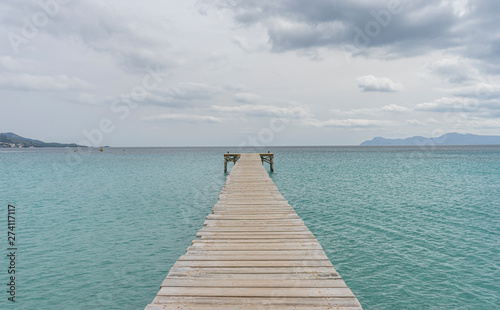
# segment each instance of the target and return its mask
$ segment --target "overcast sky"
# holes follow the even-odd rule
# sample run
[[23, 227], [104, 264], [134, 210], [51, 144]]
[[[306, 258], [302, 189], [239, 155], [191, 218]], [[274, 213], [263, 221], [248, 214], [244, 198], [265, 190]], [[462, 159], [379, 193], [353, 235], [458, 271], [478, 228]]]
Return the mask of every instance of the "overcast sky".
[[5, 0], [0, 3], [0, 132], [11, 132], [45, 141], [74, 142], [90, 145], [130, 146], [263, 145], [356, 145], [375, 136], [398, 138], [417, 135], [436, 136], [449, 132], [499, 135], [500, 129], [500, 2], [488, 0], [465, 1], [293, 0], [108, 1], [82, 0]]

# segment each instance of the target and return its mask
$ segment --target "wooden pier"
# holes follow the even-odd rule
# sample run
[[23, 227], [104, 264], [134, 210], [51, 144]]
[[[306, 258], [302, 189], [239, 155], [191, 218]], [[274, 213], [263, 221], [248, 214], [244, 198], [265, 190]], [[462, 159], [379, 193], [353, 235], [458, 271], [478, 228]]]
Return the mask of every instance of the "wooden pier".
[[203, 228], [196, 234], [200, 239], [194, 239], [186, 252], [174, 265], [163, 282], [156, 297], [146, 310], [183, 309], [196, 310], [200, 309], [213, 310], [236, 309], [242, 310], [261, 309], [295, 310], [314, 309], [361, 310], [362, 308], [357, 299], [336, 271], [316, 239], [293, 209], [281, 194], [263, 166], [264, 160], [261, 154], [231, 154], [236, 162], [228, 176], [212, 214], [208, 215]]

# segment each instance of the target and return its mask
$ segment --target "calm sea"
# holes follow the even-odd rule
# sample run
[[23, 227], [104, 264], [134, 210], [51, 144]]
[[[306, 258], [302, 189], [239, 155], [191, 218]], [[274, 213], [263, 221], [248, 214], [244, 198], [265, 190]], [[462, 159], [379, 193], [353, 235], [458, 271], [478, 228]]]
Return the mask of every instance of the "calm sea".
[[[222, 153], [236, 148], [107, 148], [103, 151], [75, 152], [63, 149], [0, 149], [0, 249], [2, 256], [0, 263], [0, 309], [56, 310], [61, 309], [143, 309], [155, 296], [168, 270], [189, 245], [216, 201], [225, 180]], [[500, 309], [500, 146], [473, 146], [469, 147], [321, 147], [265, 148], [275, 154], [275, 172], [271, 175], [278, 187], [318, 239], [336, 268], [366, 309]], [[16, 303], [8, 302], [7, 204], [16, 206]]]

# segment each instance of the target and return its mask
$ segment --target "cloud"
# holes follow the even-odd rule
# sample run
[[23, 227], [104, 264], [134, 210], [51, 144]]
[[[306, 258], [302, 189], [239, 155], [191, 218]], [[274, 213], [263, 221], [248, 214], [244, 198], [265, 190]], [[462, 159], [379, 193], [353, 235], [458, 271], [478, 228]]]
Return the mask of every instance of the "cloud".
[[372, 117], [377, 116], [381, 116], [385, 113], [397, 114], [402, 113], [412, 112], [413, 110], [409, 108], [393, 104], [387, 105], [381, 107], [369, 108], [355, 109], [347, 110], [333, 109], [329, 111], [337, 117], [355, 118]]
[[0, 75], [0, 88], [5, 89], [23, 91], [68, 91], [83, 90], [91, 88], [90, 84], [76, 77], [69, 77], [65, 75], [50, 76], [26, 74], [19, 74], [6, 77]]
[[213, 116], [203, 115], [190, 114], [178, 113], [172, 113], [168, 114], [164, 114], [148, 116], [143, 118], [146, 121], [168, 121], [166, 120], [175, 121], [189, 123], [220, 123], [222, 120], [219, 118]]
[[476, 101], [462, 98], [452, 98], [442, 97], [444, 98], [437, 99], [433, 101], [417, 104], [414, 109], [417, 111], [438, 112], [442, 113], [447, 112], [454, 112], [461, 111], [465, 112], [472, 111], [477, 111], [478, 105]]
[[433, 118], [428, 118], [424, 120], [410, 119], [406, 120], [406, 124], [411, 125], [409, 126], [418, 127], [429, 126], [443, 125], [443, 124], [442, 120], [441, 122]]
[[390, 105], [388, 105], [381, 107], [382, 111], [387, 112], [393, 112], [397, 113], [402, 112], [408, 112], [413, 111], [409, 108], [393, 104]]
[[201, 83], [181, 83], [176, 86], [167, 89], [162, 91], [162, 95], [173, 99], [180, 100], [199, 100], [210, 99], [215, 92], [217, 92], [215, 88], [209, 85]]
[[415, 106], [415, 111], [422, 111], [438, 113], [447, 113], [452, 115], [456, 114], [461, 116], [463, 118], [479, 118], [483, 119], [488, 118], [496, 118], [500, 117], [500, 101], [483, 101], [467, 98], [452, 98], [442, 97], [444, 98], [437, 99], [433, 101], [422, 103]]
[[[174, 48], [168, 44], [163, 34], [155, 23], [147, 18], [139, 15], [127, 16], [124, 11], [118, 12], [108, 4], [96, 1], [71, 1], [67, 4], [59, 4], [58, 9], [51, 16], [46, 26], [37, 28], [36, 36], [48, 36], [63, 42], [78, 42], [89, 49], [118, 63], [122, 69], [132, 72], [143, 72], [145, 68], [160, 65], [166, 68], [171, 68], [179, 65], [183, 55], [177, 55]], [[19, 0], [21, 1], [5, 1], [2, 5], [2, 11], [0, 15], [3, 21], [2, 26], [9, 32], [23, 37], [21, 29], [24, 18], [31, 17], [40, 12], [45, 13], [37, 1]], [[19, 51], [28, 47], [24, 44], [20, 44]], [[130, 20], [141, 20], [132, 24]], [[30, 37], [28, 44], [34, 44]]]
[[[437, 1], [368, 1], [364, 0], [342, 1], [319, 0], [315, 1], [303, 0], [286, 0], [278, 1], [256, 0], [200, 0], [203, 4], [205, 13], [211, 8], [231, 13], [234, 21], [238, 26], [249, 27], [257, 25], [264, 28], [272, 51], [281, 52], [306, 50], [324, 48], [351, 51], [354, 55], [374, 56], [381, 58], [397, 58], [423, 55], [435, 50], [450, 51], [467, 58], [486, 60], [500, 70], [500, 51], [500, 43], [492, 29], [500, 29], [500, 20], [497, 15], [500, 10], [500, 2], [490, 0], [460, 1], [441, 0]], [[466, 77], [457, 75], [458, 80]]]
[[391, 124], [391, 121], [382, 120], [364, 119], [332, 119], [324, 121], [319, 120], [315, 119], [307, 119], [304, 123], [311, 126], [316, 127], [325, 127], [348, 128], [358, 128], [379, 127], [383, 127]]
[[[458, 22], [459, 17], [455, 14], [453, 5], [444, 2], [436, 3], [428, 3], [423, 1], [403, 3], [398, 7], [393, 6], [389, 8], [386, 1], [336, 1], [320, 0], [312, 2], [307, 0], [294, 0], [272, 1], [260, 0], [248, 1], [221, 0], [217, 1], [204, 1], [219, 9], [223, 9], [232, 12], [235, 22], [240, 25], [249, 26], [259, 24], [266, 28], [273, 50], [281, 52], [316, 47], [332, 47], [337, 48], [343, 44], [355, 45], [355, 40], [360, 31], [370, 41], [368, 46], [388, 46], [405, 40], [405, 45], [416, 46], [417, 42], [425, 45], [422, 49], [432, 44], [445, 44], [432, 40], [428, 40], [428, 36], [448, 33], [453, 26]], [[376, 24], [371, 32], [365, 30]], [[403, 46], [394, 46], [393, 49], [401, 49]]]
[[253, 103], [257, 102], [261, 100], [261, 98], [259, 95], [250, 93], [238, 93], [234, 95], [234, 100], [241, 103]]
[[420, 126], [424, 126], [424, 123], [420, 121], [415, 119], [410, 119], [412, 120], [406, 120], [406, 123], [412, 126], [416, 126], [414, 127]]
[[207, 101], [213, 98], [214, 95], [219, 92], [218, 88], [202, 83], [180, 83], [176, 85], [168, 88], [156, 90], [147, 94], [147, 95], [143, 103], [155, 105], [173, 107], [180, 107], [182, 106], [187, 107], [192, 106], [200, 102]]
[[276, 117], [297, 119], [306, 118], [310, 116], [309, 112], [305, 109], [301, 107], [280, 107], [269, 105], [256, 105], [228, 106], [219, 106], [215, 105], [211, 107], [214, 111], [221, 112], [231, 113], [242, 114], [246, 116], [267, 117]]
[[450, 83], [462, 83], [470, 81], [477, 79], [479, 74], [477, 69], [472, 66], [471, 62], [466, 59], [462, 57], [455, 57], [453, 58], [447, 58], [432, 62], [427, 65], [427, 68], [432, 72], [446, 81]]
[[482, 120], [473, 120], [466, 122], [467, 125], [474, 128], [479, 129], [493, 129], [498, 130], [499, 127], [500, 129], [500, 120], [498, 119], [485, 120], [481, 119]]
[[15, 59], [9, 56], [0, 55], [0, 68], [1, 66], [4, 70], [8, 70], [10, 71], [15, 70], [19, 70], [21, 67], [18, 60]]
[[388, 78], [380, 77], [376, 77], [372, 75], [366, 75], [356, 79], [358, 86], [363, 92], [370, 92], [374, 91], [379, 92], [396, 92], [401, 90], [402, 86], [400, 83], [396, 83]]
[[470, 98], [474, 98], [479, 100], [483, 100], [500, 99], [500, 85], [483, 82], [479, 82], [474, 85], [455, 89], [451, 90], [452, 94], [459, 97]]

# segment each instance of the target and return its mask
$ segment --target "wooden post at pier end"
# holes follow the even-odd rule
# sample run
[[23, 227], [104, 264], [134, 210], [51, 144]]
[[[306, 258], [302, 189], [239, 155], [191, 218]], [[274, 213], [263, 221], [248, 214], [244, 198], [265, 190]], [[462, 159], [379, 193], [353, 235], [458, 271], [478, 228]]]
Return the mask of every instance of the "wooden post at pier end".
[[270, 171], [273, 172], [274, 172], [274, 169], [273, 164], [274, 164], [273, 160], [274, 156], [273, 153], [267, 152], [269, 153], [261, 153], [259, 154], [261, 158], [262, 164], [264, 164], [264, 162], [268, 163], [270, 166]]
[[233, 162], [235, 165], [237, 161], [240, 157], [240, 154], [226, 152], [228, 153], [224, 154], [224, 173], [227, 173], [227, 163], [229, 162]]
[[[230, 153], [228, 152], [224, 154], [224, 173], [227, 173], [227, 166], [228, 162], [233, 162], [235, 165], [237, 161], [240, 158], [241, 154], [235, 153]], [[274, 173], [274, 162], [273, 157], [274, 159], [274, 154], [269, 152], [267, 153], [260, 153], [259, 155], [261, 159], [262, 164], [264, 164], [264, 162], [268, 163], [270, 166], [270, 171]]]

